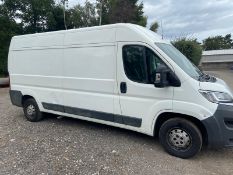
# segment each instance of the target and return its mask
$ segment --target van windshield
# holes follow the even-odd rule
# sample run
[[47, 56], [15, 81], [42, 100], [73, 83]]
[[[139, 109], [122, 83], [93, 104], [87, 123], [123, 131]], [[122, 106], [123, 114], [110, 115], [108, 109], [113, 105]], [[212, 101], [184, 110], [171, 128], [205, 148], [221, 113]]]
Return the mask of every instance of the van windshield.
[[163, 43], [155, 43], [160, 49], [176, 63], [180, 68], [190, 76], [195, 79], [198, 80], [200, 76], [202, 76], [203, 73], [193, 64], [178, 50], [172, 45]]

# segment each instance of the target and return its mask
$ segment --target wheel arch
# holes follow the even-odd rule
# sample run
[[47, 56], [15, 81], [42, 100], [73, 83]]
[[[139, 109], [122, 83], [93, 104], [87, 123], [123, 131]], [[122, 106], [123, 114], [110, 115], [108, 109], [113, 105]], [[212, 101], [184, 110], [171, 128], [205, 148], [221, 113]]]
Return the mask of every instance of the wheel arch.
[[163, 112], [165, 113], [161, 113], [157, 118], [155, 122], [154, 127], [153, 135], [156, 137], [158, 137], [159, 131], [160, 128], [163, 123], [168, 120], [172, 118], [182, 118], [190, 121], [196, 125], [201, 132], [203, 139], [203, 143], [206, 144], [208, 143], [208, 136], [207, 131], [204, 125], [200, 120], [192, 116], [184, 114], [179, 113], [167, 112]]
[[25, 101], [31, 98], [35, 100], [35, 98], [33, 96], [29, 95], [23, 95], [22, 98], [22, 105], [23, 105]]
[[34, 99], [36, 102], [40, 110], [44, 109], [42, 108], [42, 104], [40, 103], [39, 98], [38, 98], [36, 93], [34, 91], [30, 90], [28, 90], [22, 89], [21, 93], [22, 91], [22, 106], [24, 102], [24, 101], [30, 98]]

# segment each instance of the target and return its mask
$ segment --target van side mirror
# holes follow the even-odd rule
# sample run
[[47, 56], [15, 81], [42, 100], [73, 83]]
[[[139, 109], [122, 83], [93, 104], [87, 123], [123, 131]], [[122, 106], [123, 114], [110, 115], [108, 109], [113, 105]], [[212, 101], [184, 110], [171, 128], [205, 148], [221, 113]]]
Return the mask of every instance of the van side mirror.
[[169, 70], [165, 65], [161, 64], [159, 64], [156, 70], [154, 82], [154, 86], [160, 88], [166, 87], [169, 86], [168, 78], [167, 77]]
[[168, 87], [169, 86], [180, 87], [181, 85], [181, 83], [178, 77], [166, 66], [162, 64], [160, 64], [157, 68], [155, 75], [155, 77], [154, 86], [158, 88]]

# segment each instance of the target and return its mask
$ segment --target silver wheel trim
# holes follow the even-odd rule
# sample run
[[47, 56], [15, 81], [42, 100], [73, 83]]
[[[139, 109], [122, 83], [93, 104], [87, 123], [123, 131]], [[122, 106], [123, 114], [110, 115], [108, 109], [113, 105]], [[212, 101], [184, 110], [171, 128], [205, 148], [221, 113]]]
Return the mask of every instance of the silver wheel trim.
[[192, 144], [190, 135], [184, 130], [179, 128], [177, 128], [170, 130], [170, 132], [168, 134], [168, 140], [171, 145], [177, 149], [182, 150], [182, 149], [184, 150], [191, 146], [191, 144]]
[[28, 115], [30, 116], [34, 115], [36, 111], [35, 106], [31, 104], [31, 105], [28, 106], [26, 110]]

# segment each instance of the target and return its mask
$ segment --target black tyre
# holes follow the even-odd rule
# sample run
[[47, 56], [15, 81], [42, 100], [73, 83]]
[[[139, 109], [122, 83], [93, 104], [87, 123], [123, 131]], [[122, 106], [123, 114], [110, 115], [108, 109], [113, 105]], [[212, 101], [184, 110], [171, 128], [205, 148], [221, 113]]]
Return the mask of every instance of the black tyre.
[[39, 109], [39, 108], [36, 102], [33, 98], [32, 98], [25, 100], [23, 104], [24, 116], [25, 114], [26, 119], [32, 122], [36, 122], [42, 120], [43, 116]]
[[177, 157], [184, 158], [189, 158], [194, 156], [201, 150], [202, 146], [202, 136], [200, 131], [197, 127], [196, 125], [189, 121], [182, 118], [172, 118], [163, 123], [159, 131], [159, 138], [160, 142], [166, 151], [170, 154]]

